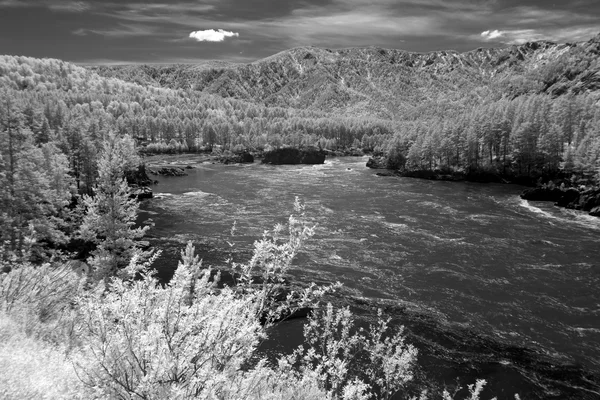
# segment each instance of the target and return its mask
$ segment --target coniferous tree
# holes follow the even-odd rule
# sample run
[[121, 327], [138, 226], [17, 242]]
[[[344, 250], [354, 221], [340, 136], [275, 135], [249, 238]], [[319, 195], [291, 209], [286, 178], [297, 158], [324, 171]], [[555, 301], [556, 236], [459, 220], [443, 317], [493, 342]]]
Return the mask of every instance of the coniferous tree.
[[99, 279], [115, 275], [119, 270], [127, 265], [134, 254], [148, 255], [140, 250], [140, 246], [145, 245], [140, 241], [149, 227], [135, 227], [135, 222], [139, 206], [136, 199], [132, 197], [131, 193], [124, 176], [126, 170], [131, 169], [139, 164], [139, 158], [135, 154], [133, 139], [127, 136], [121, 138], [112, 133], [105, 141], [98, 162], [98, 179], [93, 196], [83, 195], [84, 217], [78, 234], [82, 239], [93, 242], [97, 247], [89, 261], [95, 276]]

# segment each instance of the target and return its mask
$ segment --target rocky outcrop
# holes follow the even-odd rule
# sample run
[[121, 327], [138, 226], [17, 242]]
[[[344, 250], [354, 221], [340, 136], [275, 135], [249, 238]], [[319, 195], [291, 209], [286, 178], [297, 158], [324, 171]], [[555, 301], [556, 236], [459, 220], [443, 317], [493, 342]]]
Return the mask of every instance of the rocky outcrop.
[[242, 153], [233, 153], [221, 155], [218, 159], [218, 161], [224, 164], [247, 163], [254, 163], [254, 156], [246, 151]]
[[[141, 164], [136, 170], [130, 170], [125, 172], [125, 176], [127, 183], [131, 186], [150, 186], [157, 183], [157, 181], [153, 180], [147, 175], [147, 171], [145, 165]], [[152, 171], [149, 172], [152, 173]]]
[[280, 148], [280, 149], [271, 150], [264, 153], [262, 163], [275, 164], [275, 165], [288, 164], [323, 164], [326, 157], [325, 152], [315, 149]]
[[369, 157], [368, 161], [367, 162], [366, 167], [374, 169], [387, 169], [387, 166], [385, 157]]
[[596, 208], [600, 206], [600, 188], [593, 188], [591, 189], [587, 189], [580, 192], [578, 197], [565, 206], [568, 208], [575, 209], [589, 212]]
[[557, 206], [589, 212], [588, 213], [593, 216], [600, 216], [600, 187], [581, 190], [573, 188], [564, 189], [554, 186], [544, 186], [523, 191], [521, 198], [534, 201], [553, 201]]
[[149, 186], [159, 183], [155, 180], [152, 180], [147, 174], [146, 166], [142, 164], [138, 166], [137, 170], [130, 170], [125, 172], [125, 177], [130, 188], [130, 197], [135, 198], [139, 200], [153, 198], [153, 191]]
[[162, 167], [156, 170], [149, 170], [150, 173], [155, 175], [170, 176], [186, 176], [187, 174], [184, 170], [184, 169], [177, 167]]

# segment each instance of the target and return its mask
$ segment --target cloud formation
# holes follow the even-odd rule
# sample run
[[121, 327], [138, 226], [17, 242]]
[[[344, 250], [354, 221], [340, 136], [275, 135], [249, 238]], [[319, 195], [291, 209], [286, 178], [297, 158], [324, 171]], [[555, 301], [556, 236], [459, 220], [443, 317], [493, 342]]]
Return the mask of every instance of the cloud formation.
[[220, 42], [224, 41], [228, 37], [239, 37], [239, 33], [235, 32], [226, 31], [222, 29], [215, 30], [213, 29], [206, 30], [196, 31], [190, 33], [189, 37], [194, 39], [200, 42], [206, 41], [211, 42]]
[[598, 33], [597, 26], [583, 26], [581, 27], [570, 27], [558, 29], [518, 29], [496, 30], [487, 30], [480, 33], [480, 39], [487, 41], [493, 41], [506, 44], [517, 45], [535, 41], [545, 40], [557, 42], [578, 41], [586, 40]]
[[489, 31], [491, 30], [486, 30], [480, 34], [485, 40], [489, 40], [498, 38], [503, 36], [504, 34], [504, 32], [497, 30]]

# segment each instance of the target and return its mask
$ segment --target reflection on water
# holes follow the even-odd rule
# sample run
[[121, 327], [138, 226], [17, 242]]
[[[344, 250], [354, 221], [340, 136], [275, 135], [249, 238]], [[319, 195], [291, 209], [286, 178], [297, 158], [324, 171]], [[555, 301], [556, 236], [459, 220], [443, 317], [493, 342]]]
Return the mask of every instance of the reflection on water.
[[[365, 167], [365, 158], [332, 159], [319, 166], [270, 166], [257, 164], [241, 166], [203, 165], [189, 171], [188, 177], [161, 177], [155, 189], [156, 198], [144, 203], [142, 219], [152, 218], [155, 224], [150, 236], [178, 244], [194, 240], [207, 263], [219, 266], [230, 255], [227, 241], [235, 243], [242, 256], [249, 254], [252, 242], [275, 224], [285, 222], [296, 195], [306, 203], [308, 218], [317, 225], [316, 234], [296, 260], [294, 274], [299, 279], [324, 282], [340, 281], [353, 293], [373, 299], [409, 304], [435, 314], [438, 319], [465, 326], [474, 332], [538, 351], [598, 373], [600, 367], [600, 219], [569, 210], [557, 209], [549, 203], [529, 203], [518, 198], [521, 187], [509, 185], [439, 182], [405, 178], [379, 177]], [[230, 229], [235, 220], [238, 233], [232, 239]]]

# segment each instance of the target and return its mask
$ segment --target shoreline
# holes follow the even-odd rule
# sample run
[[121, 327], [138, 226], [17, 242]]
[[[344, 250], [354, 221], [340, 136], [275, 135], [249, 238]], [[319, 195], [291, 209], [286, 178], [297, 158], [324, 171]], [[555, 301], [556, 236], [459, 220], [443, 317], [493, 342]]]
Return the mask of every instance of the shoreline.
[[600, 218], [600, 185], [580, 185], [579, 187], [560, 177], [554, 178], [562, 184], [556, 185], [551, 179], [545, 185], [534, 184], [533, 178], [518, 178], [510, 180], [502, 175], [485, 172], [475, 172], [471, 173], [427, 170], [404, 171], [394, 170], [385, 168], [376, 160], [370, 157], [366, 167], [376, 170], [383, 170], [383, 172], [376, 172], [375, 175], [383, 177], [401, 177], [439, 181], [486, 183], [517, 184], [526, 187], [519, 196], [523, 199], [527, 200], [553, 202], [555, 206], [584, 212], [591, 216]]

